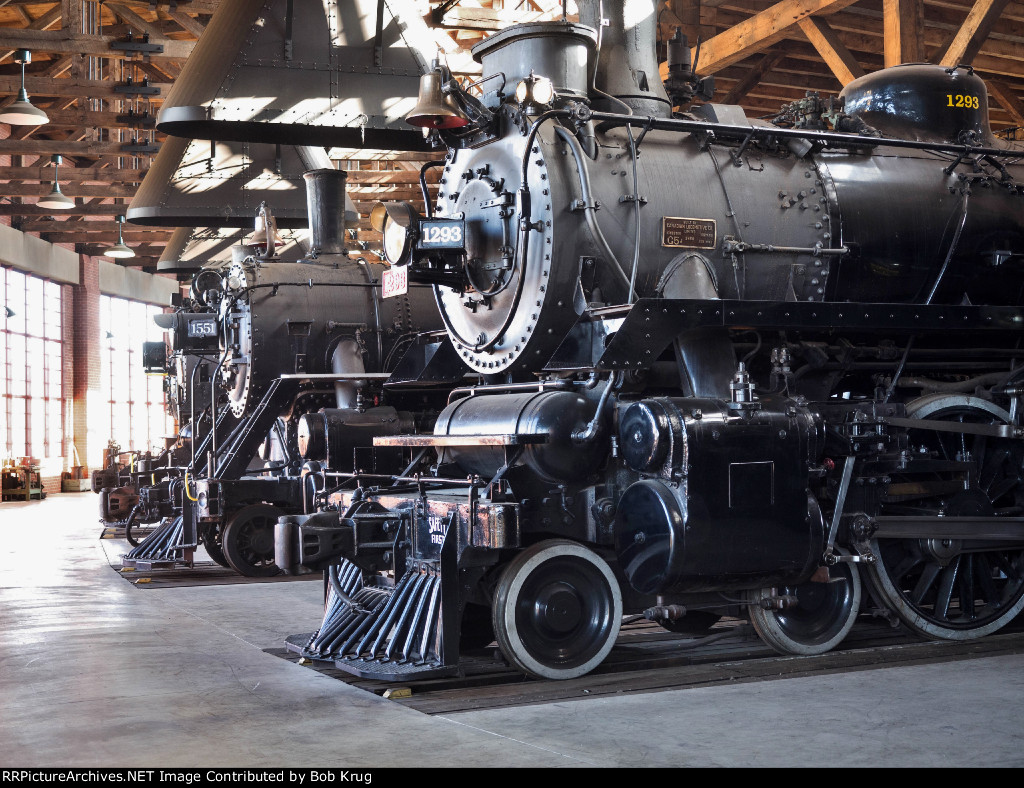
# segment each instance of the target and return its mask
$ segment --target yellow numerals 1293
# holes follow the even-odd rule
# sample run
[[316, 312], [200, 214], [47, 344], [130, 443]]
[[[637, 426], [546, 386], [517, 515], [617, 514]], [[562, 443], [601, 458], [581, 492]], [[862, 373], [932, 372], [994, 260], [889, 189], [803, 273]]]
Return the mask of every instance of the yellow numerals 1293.
[[957, 95], [947, 94], [948, 106], [951, 107], [980, 109], [979, 99], [977, 96], [963, 95]]

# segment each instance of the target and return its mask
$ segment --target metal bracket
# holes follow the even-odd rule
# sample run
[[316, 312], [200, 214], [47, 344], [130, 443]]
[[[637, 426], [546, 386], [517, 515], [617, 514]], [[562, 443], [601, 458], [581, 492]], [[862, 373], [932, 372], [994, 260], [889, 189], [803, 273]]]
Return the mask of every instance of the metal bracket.
[[283, 57], [286, 62], [290, 62], [293, 58], [293, 33], [294, 11], [294, 5], [293, 0], [287, 0], [286, 9], [286, 16], [285, 33], [283, 45]]
[[129, 78], [124, 83], [116, 85], [112, 88], [114, 92], [128, 95], [147, 96], [159, 95], [162, 90], [158, 87], [148, 85], [148, 78], [144, 78], [141, 84], [137, 85]]
[[150, 43], [148, 34], [144, 35], [142, 41], [135, 41], [133, 33], [129, 32], [125, 40], [117, 41], [112, 41], [109, 45], [112, 50], [128, 52], [136, 54], [142, 54], [147, 60], [151, 54], [162, 54], [165, 47], [161, 44], [154, 44]]

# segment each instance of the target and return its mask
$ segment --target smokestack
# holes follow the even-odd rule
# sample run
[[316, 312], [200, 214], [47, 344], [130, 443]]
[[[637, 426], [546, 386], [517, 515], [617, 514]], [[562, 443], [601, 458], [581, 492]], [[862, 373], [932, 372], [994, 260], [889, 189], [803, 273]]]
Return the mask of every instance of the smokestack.
[[660, 78], [656, 52], [657, 15], [657, 0], [577, 0], [580, 23], [598, 30], [599, 41], [598, 60], [594, 82], [597, 89], [616, 98], [618, 102], [606, 99], [598, 94], [593, 101], [595, 109], [622, 113], [626, 111], [619, 101], [627, 105], [634, 114], [658, 117], [671, 117], [672, 106]]
[[342, 254], [345, 250], [344, 228], [345, 224], [345, 206], [347, 173], [342, 170], [328, 168], [314, 170], [304, 173], [306, 187], [308, 220], [310, 231], [310, 254], [314, 256], [321, 254]]

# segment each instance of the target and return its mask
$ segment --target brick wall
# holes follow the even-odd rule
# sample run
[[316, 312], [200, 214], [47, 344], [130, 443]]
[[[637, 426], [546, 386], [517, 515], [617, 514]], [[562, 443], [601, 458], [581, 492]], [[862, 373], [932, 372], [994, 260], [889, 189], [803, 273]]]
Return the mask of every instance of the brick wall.
[[[104, 423], [100, 417], [104, 413], [101, 398], [101, 363], [99, 333], [100, 319], [99, 260], [85, 255], [79, 255], [79, 284], [72, 287], [72, 319], [70, 323], [71, 340], [67, 346], [72, 349], [71, 404], [71, 436], [86, 474], [93, 469], [102, 467], [102, 453], [106, 443], [89, 432], [90, 416], [94, 426]], [[70, 446], [66, 449], [70, 455]]]

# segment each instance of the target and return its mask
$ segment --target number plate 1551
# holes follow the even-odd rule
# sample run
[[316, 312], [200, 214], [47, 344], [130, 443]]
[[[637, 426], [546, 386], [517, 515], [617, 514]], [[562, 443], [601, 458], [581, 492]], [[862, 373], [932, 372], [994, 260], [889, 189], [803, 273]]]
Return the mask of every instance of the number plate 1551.
[[402, 265], [385, 269], [382, 276], [382, 294], [384, 298], [405, 294], [408, 290], [408, 277], [407, 266]]

